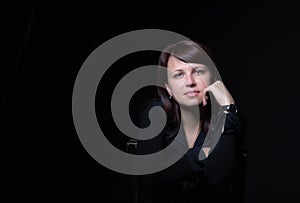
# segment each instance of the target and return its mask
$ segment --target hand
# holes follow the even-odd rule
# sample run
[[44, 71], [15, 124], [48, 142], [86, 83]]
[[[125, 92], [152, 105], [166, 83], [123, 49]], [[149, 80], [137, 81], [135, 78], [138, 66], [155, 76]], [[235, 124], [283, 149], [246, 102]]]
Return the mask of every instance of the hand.
[[225, 86], [224, 83], [218, 80], [204, 89], [203, 104], [204, 107], [207, 103], [208, 102], [205, 100], [209, 99], [205, 96], [206, 94], [206, 92], [211, 92], [220, 106], [232, 104], [234, 104], [234, 100], [229, 92]]

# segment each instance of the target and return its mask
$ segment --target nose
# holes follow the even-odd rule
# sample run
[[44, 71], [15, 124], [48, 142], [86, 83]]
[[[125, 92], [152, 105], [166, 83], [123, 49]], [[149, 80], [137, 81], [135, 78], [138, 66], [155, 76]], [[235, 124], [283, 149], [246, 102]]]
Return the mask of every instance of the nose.
[[189, 87], [194, 87], [196, 84], [192, 74], [187, 74], [186, 77], [186, 86]]

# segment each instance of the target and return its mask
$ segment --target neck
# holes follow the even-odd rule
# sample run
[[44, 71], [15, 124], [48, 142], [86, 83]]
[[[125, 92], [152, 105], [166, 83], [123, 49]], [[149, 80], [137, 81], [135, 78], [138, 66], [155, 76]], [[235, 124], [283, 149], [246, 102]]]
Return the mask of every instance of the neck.
[[198, 128], [200, 125], [200, 115], [199, 108], [198, 106], [188, 107], [182, 107], [182, 105], [180, 109], [181, 111], [181, 119], [184, 127], [193, 128]]
[[201, 129], [200, 127], [201, 125], [199, 107], [197, 106], [193, 107], [181, 107], [181, 119], [182, 123], [186, 136], [188, 144], [189, 148], [193, 147], [195, 141]]

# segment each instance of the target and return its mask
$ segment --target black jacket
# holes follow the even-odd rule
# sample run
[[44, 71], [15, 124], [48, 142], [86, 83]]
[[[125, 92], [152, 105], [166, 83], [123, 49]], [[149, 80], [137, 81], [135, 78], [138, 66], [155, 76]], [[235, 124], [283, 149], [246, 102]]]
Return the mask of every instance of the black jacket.
[[[205, 203], [222, 202], [237, 202], [242, 200], [237, 200], [233, 195], [233, 185], [236, 178], [235, 176], [238, 172], [240, 152], [240, 138], [241, 124], [239, 113], [227, 113], [226, 116], [224, 130], [217, 144], [208, 157], [201, 161], [197, 158], [205, 138], [204, 132], [200, 131], [193, 148], [188, 150], [182, 158], [174, 164], [166, 169], [153, 174], [139, 176], [137, 188], [138, 192], [138, 202], [142, 203], [147, 202], [155, 203], [162, 202], [201, 202]], [[165, 135], [168, 134], [168, 128], [165, 128], [164, 132], [150, 140], [144, 141], [139, 141], [137, 147], [136, 154], [146, 154], [155, 152], [161, 150], [167, 146], [172, 140], [165, 139]], [[146, 107], [146, 111], [154, 105], [160, 105], [159, 101]], [[146, 118], [142, 115], [142, 122]]]

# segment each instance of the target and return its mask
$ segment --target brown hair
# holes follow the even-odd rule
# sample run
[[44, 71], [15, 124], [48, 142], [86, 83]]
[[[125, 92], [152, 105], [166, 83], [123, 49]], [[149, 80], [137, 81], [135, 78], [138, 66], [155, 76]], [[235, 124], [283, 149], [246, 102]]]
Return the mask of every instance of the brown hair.
[[[214, 64], [211, 59], [211, 53], [208, 48], [201, 44], [191, 41], [184, 40], [174, 44], [172, 44], [165, 48], [161, 54], [159, 60], [159, 65], [163, 67], [167, 68], [168, 61], [171, 55], [185, 62], [190, 63], [198, 63], [205, 64], [209, 69], [212, 75], [211, 82], [213, 82], [217, 80], [218, 75], [214, 67]], [[181, 119], [180, 114], [180, 107], [178, 103], [174, 99], [170, 99], [167, 90], [163, 88], [158, 87], [157, 91], [162, 103], [162, 106], [166, 112], [169, 126], [174, 131], [166, 138], [173, 138], [177, 133], [180, 127], [180, 123]], [[201, 125], [201, 129], [207, 134], [209, 127], [211, 116], [211, 100], [208, 94], [207, 96], [209, 97], [206, 107], [201, 104], [199, 105]], [[167, 73], [167, 69], [159, 69], [158, 74], [158, 79], [164, 83], [168, 83]]]

